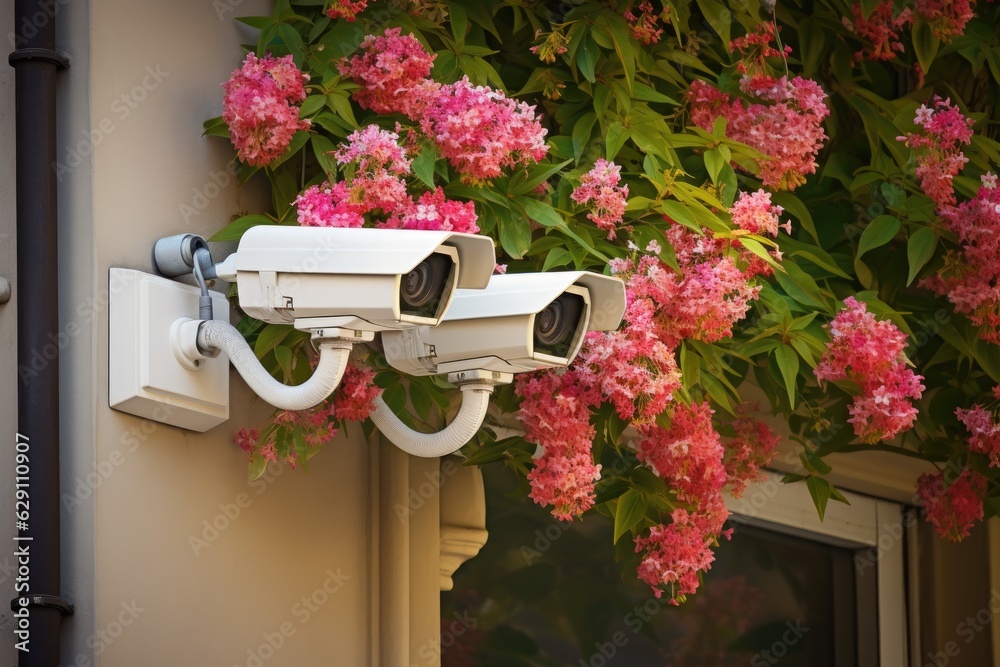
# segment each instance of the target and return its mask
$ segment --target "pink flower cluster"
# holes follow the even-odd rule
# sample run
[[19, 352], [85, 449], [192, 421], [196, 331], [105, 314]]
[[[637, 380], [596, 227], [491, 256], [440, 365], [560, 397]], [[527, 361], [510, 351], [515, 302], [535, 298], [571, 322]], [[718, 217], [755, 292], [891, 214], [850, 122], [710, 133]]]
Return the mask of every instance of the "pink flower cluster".
[[621, 167], [600, 157], [595, 163], [593, 168], [581, 177], [580, 184], [570, 196], [573, 201], [581, 205], [591, 203], [591, 212], [586, 216], [601, 229], [608, 232], [608, 239], [615, 239], [616, 228], [621, 224], [627, 203], [628, 185], [619, 185]]
[[755, 148], [769, 158], [760, 165], [762, 182], [766, 187], [791, 190], [804, 183], [807, 174], [815, 173], [817, 165], [815, 158], [827, 137], [821, 124], [830, 112], [825, 102], [826, 95], [816, 82], [798, 76], [791, 80], [758, 74], [742, 78], [740, 87], [751, 101], [747, 104], [700, 80], [693, 81], [686, 96], [690, 106], [690, 119], [694, 125], [710, 131], [719, 116], [727, 119], [727, 136]]
[[434, 88], [432, 100], [427, 104], [420, 120], [421, 129], [436, 145], [440, 152], [454, 168], [473, 181], [489, 180], [500, 176], [503, 169], [541, 160], [546, 154], [548, 149], [544, 142], [546, 132], [535, 115], [533, 106], [507, 98], [502, 91], [496, 91], [486, 86], [473, 86], [464, 75], [458, 82]]
[[777, 454], [777, 446], [781, 438], [771, 430], [769, 426], [751, 416], [751, 406], [744, 404], [737, 409], [737, 418], [731, 423], [736, 435], [725, 446], [725, 470], [728, 486], [733, 497], [740, 498], [748, 484], [762, 480], [761, 470], [772, 462]]
[[595, 431], [589, 420], [590, 407], [600, 401], [597, 392], [580, 382], [573, 372], [558, 373], [552, 371], [517, 376], [515, 391], [521, 397], [520, 418], [525, 428], [525, 440], [543, 447], [544, 451], [527, 477], [532, 487], [530, 496], [538, 505], [552, 506], [552, 516], [568, 522], [594, 505], [594, 484], [600, 477], [601, 466], [594, 463], [591, 451]]
[[915, 7], [916, 13], [929, 24], [934, 35], [943, 42], [950, 43], [955, 36], [963, 35], [967, 23], [975, 16], [973, 9], [974, 0], [916, 0]]
[[251, 460], [261, 456], [267, 463], [281, 460], [295, 468], [303, 454], [307, 459], [311, 454], [288, 444], [277, 442], [277, 428], [284, 428], [289, 434], [285, 440], [291, 440], [291, 431], [295, 430], [302, 433], [305, 445], [312, 449], [317, 449], [332, 440], [338, 432], [338, 425], [346, 421], [362, 421], [367, 419], [381, 390], [374, 383], [375, 372], [371, 368], [358, 366], [352, 363], [347, 366], [342, 380], [336, 391], [327, 401], [309, 410], [297, 411], [278, 411], [263, 427], [264, 435], [257, 429], [240, 429], [234, 437], [234, 442], [249, 454]]
[[[733, 223], [739, 228], [756, 235], [777, 237], [779, 229], [783, 229], [787, 234], [791, 234], [791, 221], [780, 222], [780, 217], [784, 211], [782, 207], [771, 202], [771, 194], [761, 189], [753, 193], [740, 192], [730, 209]], [[762, 275], [767, 276], [773, 274], [773, 267], [762, 258], [748, 251], [744, 251], [740, 256], [747, 266], [744, 272], [747, 277]], [[770, 254], [776, 261], [780, 261], [782, 257], [780, 249], [773, 249]]]
[[466, 77], [452, 84], [441, 84], [427, 78], [434, 59], [413, 36], [402, 36], [399, 28], [385, 30], [384, 36], [369, 36], [361, 43], [361, 52], [339, 64], [341, 73], [352, 78], [363, 86], [353, 95], [360, 105], [380, 113], [401, 113], [419, 124], [423, 133], [434, 143], [437, 149], [466, 180], [476, 182], [496, 178], [504, 169], [543, 159], [548, 149], [544, 142], [546, 131], [539, 122], [533, 106], [507, 98], [504, 93], [485, 86], [473, 86]]
[[[653, 281], [643, 281], [635, 286], [647, 293], [660, 306], [656, 322], [659, 326], [658, 337], [675, 346], [682, 338], [712, 342], [732, 336], [732, 326], [746, 315], [751, 303], [759, 294], [760, 286], [751, 284], [752, 275], [738, 266], [736, 259], [726, 252], [727, 243], [713, 238], [707, 229], [702, 236], [679, 224], [673, 224], [667, 230], [666, 235], [672, 246], [681, 272], [679, 275], [664, 265], [647, 269], [646, 274]], [[747, 261], [748, 269], [753, 268], [753, 264]], [[746, 256], [740, 256], [740, 260], [746, 262]]]
[[968, 161], [960, 147], [971, 143], [973, 122], [948, 100], [935, 97], [931, 108], [923, 105], [916, 111], [915, 122], [922, 130], [899, 138], [918, 151], [916, 175], [924, 192], [935, 201], [938, 213], [955, 236], [962, 249], [960, 256], [950, 256], [939, 274], [922, 281], [921, 285], [949, 298], [957, 311], [968, 315], [974, 325], [981, 327], [980, 338], [995, 344], [1000, 344], [1000, 264], [995, 260], [1000, 254], [1000, 191], [997, 187], [997, 177], [989, 172], [982, 176], [982, 185], [973, 199], [957, 204], [952, 180]]
[[986, 477], [966, 467], [946, 488], [943, 474], [922, 474], [917, 480], [917, 495], [926, 517], [942, 538], [957, 542], [968, 536], [975, 521], [983, 519], [984, 514], [983, 501], [986, 493], [987, 483]]
[[860, 386], [861, 390], [849, 409], [855, 434], [865, 442], [874, 443], [880, 440], [888, 440], [913, 426], [917, 412], [911, 401], [920, 399], [925, 387], [921, 384], [922, 376], [916, 375], [907, 367], [905, 353], [906, 335], [888, 320], [878, 321], [867, 309], [864, 303], [848, 296], [845, 305], [828, 326], [830, 340], [814, 372], [818, 379], [830, 381], [848, 380]]
[[351, 22], [356, 21], [356, 16], [366, 9], [369, 0], [333, 0], [332, 4], [325, 12], [327, 16], [333, 19], [342, 19]]
[[230, 137], [240, 160], [252, 166], [263, 167], [284, 153], [296, 132], [310, 128], [309, 120], [299, 120], [299, 109], [296, 105], [304, 100], [306, 95], [304, 86], [309, 77], [295, 66], [290, 55], [282, 58], [267, 56], [259, 58], [252, 51], [246, 57], [241, 67], [233, 72], [228, 81], [224, 83], [223, 118], [229, 129]]
[[477, 216], [474, 203], [448, 200], [440, 187], [422, 194], [415, 200], [409, 194], [403, 177], [411, 172], [411, 163], [396, 133], [382, 130], [374, 124], [350, 135], [347, 142], [333, 153], [339, 164], [348, 166], [349, 178], [331, 185], [312, 186], [295, 199], [298, 223], [305, 226], [362, 227], [367, 213], [377, 215], [376, 226], [383, 228], [456, 231], [467, 233], [478, 233]]
[[354, 98], [362, 107], [380, 114], [401, 113], [409, 117], [419, 116], [425, 101], [422, 92], [436, 56], [426, 52], [420, 42], [412, 35], [401, 36], [401, 28], [386, 29], [384, 36], [369, 35], [361, 42], [359, 53], [339, 64], [340, 73], [362, 85], [354, 94]]
[[669, 604], [678, 605], [689, 595], [696, 592], [700, 584], [699, 574], [709, 570], [715, 559], [711, 547], [718, 542], [706, 528], [704, 516], [689, 513], [683, 509], [675, 509], [672, 514], [670, 524], [653, 526], [647, 537], [636, 538], [636, 552], [644, 552], [637, 570], [639, 579], [651, 586], [656, 597], [660, 598], [665, 590], [668, 594]]
[[707, 403], [689, 405], [679, 404], [674, 408], [669, 429], [656, 425], [644, 426], [641, 430], [642, 436], [636, 448], [637, 459], [649, 466], [657, 475], [667, 481], [678, 496], [678, 500], [696, 503], [718, 495], [726, 482], [726, 475], [723, 463], [724, 448], [711, 420], [713, 412]]
[[642, 0], [637, 7], [639, 14], [634, 14], [631, 8], [627, 9], [623, 15], [631, 30], [633, 37], [640, 43], [644, 45], [657, 44], [664, 31], [659, 20], [668, 14], [669, 7], [665, 5], [662, 14], [656, 12], [650, 0]]
[[893, 17], [894, 9], [893, 0], [882, 0], [871, 13], [868, 18], [864, 17], [860, 2], [851, 6], [853, 20], [843, 17], [843, 25], [868, 43], [854, 55], [856, 61], [866, 58], [872, 60], [891, 60], [899, 53], [904, 52], [905, 47], [901, 40], [900, 32], [913, 22], [913, 14], [908, 6]]
[[917, 151], [917, 163], [916, 174], [922, 189], [938, 206], [939, 211], [955, 204], [953, 177], [958, 174], [968, 161], [960, 147], [969, 144], [973, 134], [973, 121], [965, 117], [957, 106], [952, 106], [949, 100], [935, 96], [932, 107], [922, 106], [917, 110], [914, 121], [922, 130], [912, 133], [898, 139], [905, 142], [906, 146]]
[[[968, 443], [970, 451], [983, 454], [989, 457], [989, 466], [1000, 468], [1000, 425], [993, 412], [977, 404], [968, 409], [957, 408], [956, 413], [957, 417], [965, 426], [969, 434]], [[1000, 394], [1000, 385], [994, 389], [994, 395]]]

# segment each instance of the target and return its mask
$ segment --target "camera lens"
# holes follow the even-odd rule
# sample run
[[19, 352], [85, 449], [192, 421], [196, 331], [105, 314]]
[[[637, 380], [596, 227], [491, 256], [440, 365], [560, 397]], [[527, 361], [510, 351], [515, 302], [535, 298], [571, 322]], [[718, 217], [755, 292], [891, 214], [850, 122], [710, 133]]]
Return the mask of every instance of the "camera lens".
[[452, 259], [446, 255], [435, 253], [425, 259], [407, 274], [402, 277], [400, 285], [400, 303], [402, 312], [411, 315], [435, 318], [439, 302], [446, 289], [452, 265]]
[[579, 325], [584, 307], [584, 300], [578, 295], [566, 293], [562, 295], [548, 305], [535, 316], [534, 337], [534, 343], [535, 351], [559, 357], [567, 357], [569, 349]]

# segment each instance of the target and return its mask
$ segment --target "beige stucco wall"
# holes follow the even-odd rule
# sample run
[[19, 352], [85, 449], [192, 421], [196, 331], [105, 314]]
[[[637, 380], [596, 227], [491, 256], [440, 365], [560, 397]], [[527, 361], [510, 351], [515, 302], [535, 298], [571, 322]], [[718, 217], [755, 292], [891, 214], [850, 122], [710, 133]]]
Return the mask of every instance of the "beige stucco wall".
[[105, 667], [200, 665], [369, 665], [370, 631], [369, 455], [358, 428], [354, 438], [339, 437], [302, 472], [277, 468], [258, 483], [245, 481], [246, 458], [230, 441], [239, 425], [253, 424], [268, 412], [233, 374], [231, 421], [205, 434], [187, 432], [109, 410], [107, 406], [108, 359], [105, 296], [110, 266], [150, 270], [151, 246], [157, 238], [185, 230], [210, 235], [240, 209], [260, 210], [263, 202], [250, 194], [240, 194], [225, 169], [231, 154], [222, 140], [200, 137], [201, 121], [221, 112], [221, 83], [242, 58], [239, 44], [254, 38], [232, 21], [234, 16], [268, 13], [270, 3], [259, 0], [147, 2], [98, 0], [66, 6], [65, 31], [78, 39], [80, 67], [67, 74], [76, 81], [62, 101], [66, 188], [60, 210], [68, 253], [62, 298], [64, 320], [81, 322], [84, 332], [64, 354], [68, 423], [63, 430], [68, 468], [65, 475], [68, 590], [80, 612], [66, 623], [63, 664], [84, 665], [94, 658]]

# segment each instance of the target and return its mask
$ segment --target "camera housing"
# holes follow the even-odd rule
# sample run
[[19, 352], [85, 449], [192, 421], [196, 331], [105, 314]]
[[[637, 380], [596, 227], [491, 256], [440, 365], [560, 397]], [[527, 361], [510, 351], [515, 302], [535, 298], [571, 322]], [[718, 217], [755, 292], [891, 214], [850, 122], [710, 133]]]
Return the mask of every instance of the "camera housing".
[[625, 285], [617, 278], [581, 271], [501, 275], [493, 276], [485, 290], [459, 290], [443, 322], [437, 327], [420, 327], [404, 331], [383, 332], [382, 341], [387, 362], [400, 371], [417, 376], [480, 370], [508, 373], [526, 372], [543, 368], [568, 365], [578, 353], [586, 332], [615, 330], [619, 325], [625, 308]]
[[334, 328], [377, 331], [439, 325], [458, 289], [478, 290], [487, 286], [495, 263], [493, 240], [483, 236], [439, 231], [301, 227], [262, 225], [246, 230], [235, 253], [215, 267], [218, 277], [238, 285], [240, 307], [250, 316], [274, 324], [292, 324], [301, 329]]

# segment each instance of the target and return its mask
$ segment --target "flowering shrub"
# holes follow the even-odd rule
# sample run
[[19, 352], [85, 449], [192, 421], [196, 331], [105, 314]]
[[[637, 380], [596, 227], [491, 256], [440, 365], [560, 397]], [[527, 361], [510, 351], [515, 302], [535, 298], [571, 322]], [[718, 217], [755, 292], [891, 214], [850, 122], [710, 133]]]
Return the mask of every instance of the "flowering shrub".
[[[215, 239], [234, 240], [254, 224], [454, 230], [495, 239], [500, 270], [515, 272], [584, 269], [616, 275], [626, 284], [626, 315], [618, 331], [589, 333], [570, 368], [521, 375], [494, 395], [495, 413], [517, 419], [524, 434], [497, 441], [489, 423], [463, 451], [472, 465], [500, 461], [528, 482], [530, 498], [564, 522], [598, 511], [612, 520], [621, 565], [675, 604], [696, 591], [727, 531], [724, 493], [739, 495], [782, 450], [801, 454], [799, 470], [786, 479], [805, 481], [821, 514], [838, 492], [825, 478], [828, 454], [874, 449], [924, 459], [930, 470], [915, 487], [915, 499], [944, 538], [961, 539], [977, 521], [1000, 512], [1000, 427], [993, 388], [1000, 382], [1000, 200], [995, 177], [1000, 148], [983, 116], [1000, 75], [1000, 58], [991, 43], [1000, 5], [964, 1], [890, 0], [857, 3], [841, 16], [824, 3], [754, 7], [729, 0], [549, 3], [375, 0], [321, 3], [277, 0], [273, 16], [242, 19], [261, 31], [257, 45], [224, 86], [223, 116], [206, 122], [206, 133], [229, 138], [236, 150], [241, 184], [262, 173], [271, 189], [273, 209], [236, 218]], [[409, 424], [441, 425], [448, 418], [449, 392], [438, 379], [400, 377], [375, 349], [353, 360], [342, 385], [326, 403], [301, 413], [281, 412], [236, 436], [257, 476], [272, 459], [302, 464], [348, 422], [365, 421], [377, 394]], [[287, 383], [303, 381], [313, 361], [304, 333], [245, 319], [240, 326], [264, 364]], [[746, 403], [749, 390], [768, 397], [765, 406]]]

